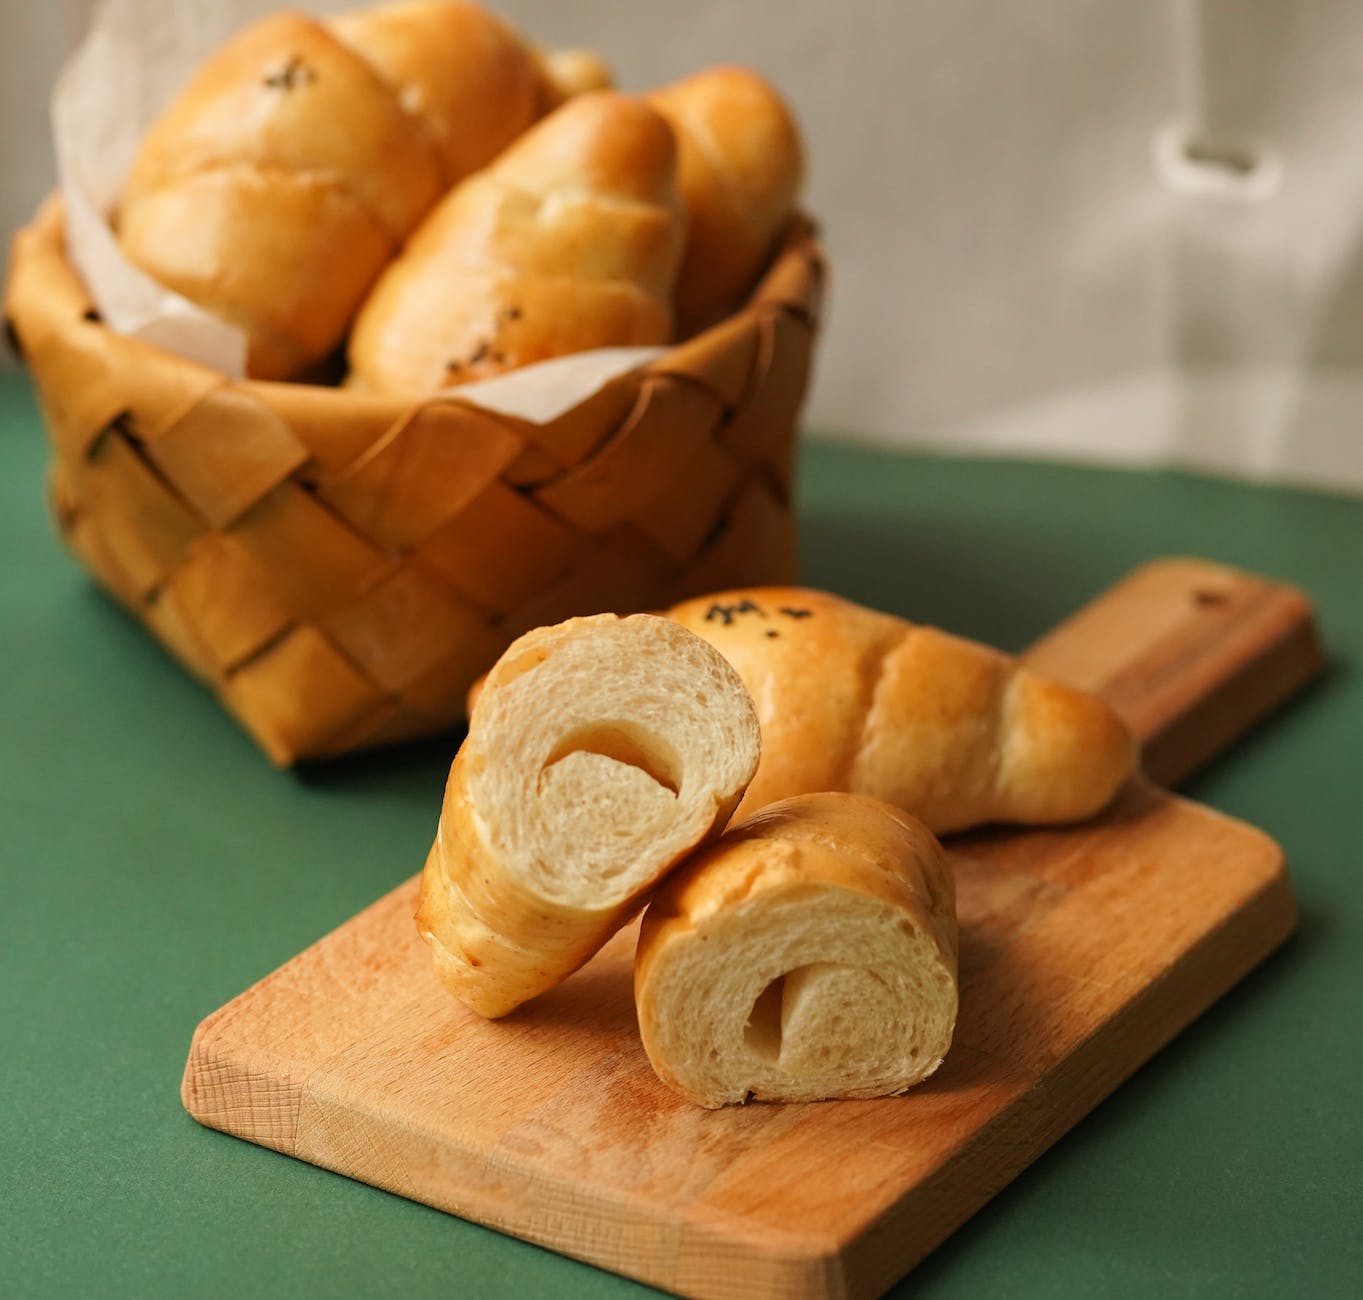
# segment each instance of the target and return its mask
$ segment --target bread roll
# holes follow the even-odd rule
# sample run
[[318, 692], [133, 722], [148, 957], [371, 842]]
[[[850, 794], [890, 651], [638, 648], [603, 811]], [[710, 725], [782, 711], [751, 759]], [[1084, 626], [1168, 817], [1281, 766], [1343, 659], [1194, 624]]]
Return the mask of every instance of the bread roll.
[[752, 702], [731, 667], [706, 642], [661, 617], [598, 615], [530, 632], [515, 642], [491, 671], [450, 774], [436, 838], [423, 873], [417, 928], [433, 949], [438, 976], [453, 993], [480, 1015], [498, 1017], [559, 982], [589, 958], [638, 907], [644, 895], [679, 859], [726, 824], [758, 762], [759, 730]]
[[542, 113], [548, 113], [576, 95], [597, 90], [612, 89], [614, 82], [610, 68], [595, 51], [578, 47], [558, 50], [536, 50], [535, 55], [540, 74], [540, 92]]
[[799, 131], [789, 110], [774, 88], [750, 69], [726, 66], [708, 69], [650, 94], [649, 101], [672, 123], [679, 145], [679, 187], [688, 217], [687, 243], [676, 292], [677, 331], [685, 337], [717, 320], [739, 304], [770, 260], [778, 240], [791, 220], [803, 173], [803, 152]]
[[576, 96], [524, 135], [490, 167], [461, 183], [427, 218], [402, 255], [383, 274], [357, 319], [350, 346], [351, 383], [372, 391], [419, 393], [482, 378], [552, 357], [602, 346], [662, 343], [671, 333], [671, 295], [681, 251], [683, 223], [674, 183], [675, 144], [665, 121], [640, 101], [606, 90]]
[[938, 834], [989, 822], [1054, 823], [1083, 819], [1103, 808], [1135, 766], [1135, 741], [1115, 713], [1098, 698], [1039, 677], [1008, 656], [979, 644], [853, 604], [827, 593], [791, 588], [733, 590], [677, 605], [669, 615], [711, 642], [734, 665], [758, 704], [763, 740], [762, 762], [739, 810], [740, 816], [781, 798], [821, 790], [847, 790], [887, 801], [917, 816]]
[[856, 795], [824, 792], [769, 804], [669, 877], [650, 903], [641, 926], [635, 965], [636, 1007], [644, 1047], [660, 1079], [702, 1106], [716, 1107], [749, 1099], [796, 1102], [900, 1093], [938, 1069], [950, 1045], [957, 1013], [957, 939], [953, 881], [940, 847], [922, 823], [885, 804]]
[[486, 162], [532, 123], [539, 109], [540, 71], [528, 47], [501, 21], [463, 0], [425, 0], [348, 14], [324, 24], [295, 11], [278, 13], [245, 27], [205, 62], [143, 140], [121, 196], [116, 222], [124, 255], [164, 284], [246, 331], [249, 338], [248, 370], [258, 378], [289, 378], [337, 347], [373, 279], [447, 187]]
[[542, 74], [539, 55], [504, 21], [466, 0], [406, 0], [343, 13], [328, 20], [328, 28], [373, 67], [404, 109], [434, 145], [441, 167], [441, 192], [491, 161], [539, 116]]

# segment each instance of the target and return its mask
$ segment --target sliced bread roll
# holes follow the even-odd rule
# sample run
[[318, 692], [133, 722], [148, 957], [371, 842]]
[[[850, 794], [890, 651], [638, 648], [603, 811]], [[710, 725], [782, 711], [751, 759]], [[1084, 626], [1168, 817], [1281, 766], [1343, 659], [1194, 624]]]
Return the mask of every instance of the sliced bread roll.
[[472, 1009], [489, 1018], [501, 1016], [565, 978], [592, 955], [637, 909], [647, 891], [688, 852], [723, 829], [751, 779], [759, 759], [759, 731], [754, 705], [733, 668], [702, 639], [659, 616], [606, 614], [535, 630], [517, 640], [491, 670], [450, 773], [437, 836], [425, 866], [417, 926], [432, 948], [441, 982]]
[[741, 823], [671, 876], [655, 895], [643, 918], [635, 965], [635, 997], [643, 1046], [660, 1079], [699, 1105], [713, 1108], [750, 1099], [791, 1102], [884, 1096], [901, 1092], [936, 1071], [950, 1046], [957, 1013], [957, 938], [953, 879], [940, 847], [926, 827], [898, 809], [864, 796], [826, 793], [796, 797], [769, 806]]

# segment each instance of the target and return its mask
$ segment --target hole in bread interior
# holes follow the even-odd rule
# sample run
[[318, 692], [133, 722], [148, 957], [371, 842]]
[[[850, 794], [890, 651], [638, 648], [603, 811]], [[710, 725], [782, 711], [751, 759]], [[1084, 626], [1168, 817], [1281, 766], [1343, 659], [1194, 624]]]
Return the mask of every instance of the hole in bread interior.
[[534, 828], [527, 871], [536, 888], [557, 901], [577, 906], [610, 907], [653, 877], [672, 856], [701, 834], [694, 826], [696, 797], [687, 787], [687, 766], [677, 749], [651, 726], [618, 720], [594, 721], [568, 728], [540, 764], [534, 795]]
[[681, 765], [675, 752], [659, 738], [628, 724], [612, 722], [592, 724], [578, 729], [562, 739], [544, 763], [542, 770], [546, 771], [573, 754], [595, 754], [627, 767], [636, 768], [675, 797], [681, 786]]
[[761, 1059], [773, 1062], [779, 1060], [785, 1041], [787, 1027], [798, 1000], [833, 982], [830, 977], [875, 978], [873, 974], [839, 963], [820, 962], [798, 967], [779, 976], [768, 984], [756, 998], [744, 1028], [744, 1041], [749, 1051]]
[[781, 1015], [786, 976], [782, 974], [768, 984], [759, 995], [752, 1008], [744, 1029], [744, 1040], [749, 1050], [755, 1055], [765, 1060], [773, 1061], [779, 1058], [783, 1034]]

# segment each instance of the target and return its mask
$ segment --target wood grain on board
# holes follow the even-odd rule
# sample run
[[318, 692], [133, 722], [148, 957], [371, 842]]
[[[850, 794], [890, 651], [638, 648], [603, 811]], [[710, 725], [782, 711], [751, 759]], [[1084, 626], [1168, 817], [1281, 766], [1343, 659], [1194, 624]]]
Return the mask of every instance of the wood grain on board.
[[1177, 558], [1144, 565], [1033, 646], [1024, 657], [1037, 671], [1104, 697], [1143, 740], [1143, 766], [1150, 780], [1174, 787], [1223, 750], [1240, 734], [1295, 693], [1321, 669], [1322, 659], [1309, 600], [1297, 589], [1207, 561]]
[[[1281, 851], [1261, 832], [1134, 780], [1098, 820], [1068, 829], [978, 831], [948, 841], [959, 883], [961, 1010], [954, 1045], [941, 1071], [902, 1098], [703, 1111], [658, 1083], [638, 1043], [631, 989], [633, 926], [566, 983], [500, 1022], [483, 1022], [440, 989], [412, 923], [417, 881], [410, 880], [206, 1019], [195, 1034], [183, 1083], [184, 1104], [200, 1122], [683, 1295], [871, 1296], [888, 1287], [1289, 934], [1296, 916]], [[1140, 570], [1043, 640], [1027, 657], [1040, 669], [1107, 696], [1134, 725], [1158, 773], [1188, 773], [1311, 677], [1321, 664], [1307, 601], [1293, 590], [1202, 561], [1164, 561]]]

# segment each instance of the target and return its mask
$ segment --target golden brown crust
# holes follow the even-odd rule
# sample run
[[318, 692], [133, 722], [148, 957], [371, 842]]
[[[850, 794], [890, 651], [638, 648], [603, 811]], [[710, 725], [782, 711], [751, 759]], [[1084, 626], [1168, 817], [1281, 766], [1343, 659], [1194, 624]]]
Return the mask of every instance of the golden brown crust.
[[670, 295], [680, 254], [682, 221], [673, 181], [675, 149], [670, 129], [656, 113], [626, 96], [604, 91], [578, 96], [528, 132], [487, 169], [455, 188], [429, 216], [403, 253], [384, 273], [356, 322], [350, 348], [353, 383], [372, 391], [421, 392], [485, 377], [553, 356], [602, 346], [662, 343], [671, 333]]
[[434, 154], [371, 68], [315, 21], [301, 14], [280, 13], [247, 27], [209, 59], [145, 137], [121, 197], [117, 226], [124, 255], [163, 284], [247, 330], [251, 372], [260, 377], [286, 377], [333, 348], [371, 283], [407, 231], [440, 192], [440, 174]]
[[[784, 799], [742, 821], [672, 874], [651, 900], [642, 922], [635, 961], [636, 1004], [644, 1046], [661, 1080], [708, 1107], [745, 1099], [810, 1100], [831, 1096], [871, 1096], [900, 1091], [932, 1072], [945, 1054], [956, 1012], [957, 934], [953, 877], [940, 847], [922, 823], [881, 802], [843, 792]], [[853, 1006], [819, 1029], [843, 1042], [784, 1043], [776, 1054], [754, 1050], [750, 1034], [760, 1013], [755, 1000], [775, 981], [802, 974], [807, 998], [829, 970], [874, 996], [894, 987], [901, 1003], [898, 1024], [906, 1038], [925, 1027], [912, 1060], [884, 1025], [861, 1023]], [[796, 1028], [787, 1004], [784, 1028]]]
[[[167, 286], [247, 332], [248, 371], [255, 376], [293, 376], [336, 345], [336, 322], [351, 317], [395, 245], [381, 223], [343, 186], [320, 175], [235, 163], [184, 176], [176, 184], [156, 189], [126, 209], [119, 229], [125, 252]], [[279, 238], [280, 228], [308, 229], [312, 237], [305, 241]], [[265, 210], [273, 214], [269, 223], [257, 219]], [[345, 258], [334, 256], [338, 246], [349, 250]]]
[[120, 198], [117, 226], [124, 255], [159, 281], [245, 330], [250, 338], [249, 373], [258, 378], [288, 378], [335, 348], [378, 273], [450, 182], [483, 163], [533, 120], [538, 108], [538, 69], [529, 51], [503, 24], [470, 4], [413, 3], [348, 15], [329, 26], [297, 12], [276, 13], [244, 28], [208, 59], [145, 136]]
[[432, 950], [438, 975], [445, 987], [473, 1010], [488, 1018], [499, 1017], [576, 971], [635, 908], [622, 906], [609, 914], [587, 914], [535, 897], [506, 872], [479, 832], [464, 783], [466, 761], [462, 748], [450, 770], [437, 835], [424, 866], [416, 926]]
[[676, 301], [679, 334], [686, 336], [715, 322], [750, 290], [792, 218], [803, 174], [803, 146], [791, 112], [773, 87], [748, 68], [724, 66], [708, 69], [650, 94], [649, 101], [667, 117], [678, 137], [678, 183], [688, 215], [687, 247], [678, 281]]
[[430, 147], [373, 68], [317, 21], [301, 13], [280, 12], [243, 28], [204, 62], [189, 83], [146, 133], [125, 185], [121, 206], [126, 210], [148, 194], [204, 170], [242, 162], [290, 171], [317, 171], [339, 177], [397, 241], [441, 191], [438, 163]]
[[821, 592], [795, 588], [763, 588], [724, 592], [676, 606], [668, 614], [706, 638], [733, 663], [757, 702], [763, 733], [763, 760], [739, 811], [741, 816], [780, 798], [820, 790], [849, 790], [883, 799], [914, 814], [939, 833], [991, 821], [1046, 823], [1082, 819], [1104, 807], [1135, 764], [1135, 742], [1111, 709], [1097, 698], [1038, 677], [1003, 653], [931, 628], [917, 626]]
[[592, 91], [613, 89], [614, 77], [609, 67], [597, 52], [582, 47], [550, 50], [532, 50], [538, 68], [540, 83], [539, 93], [542, 113], [549, 113], [574, 96]]
[[[720, 840], [673, 872], [653, 897], [642, 926], [638, 950], [639, 964], [646, 967], [657, 944], [682, 928], [692, 928], [712, 914], [762, 895], [815, 879], [873, 896], [905, 911], [934, 934], [943, 953], [955, 959], [957, 948], [954, 880], [944, 854], [925, 824], [889, 804], [844, 791], [779, 800], [734, 823]], [[797, 855], [785, 855], [776, 846], [799, 846]]]
[[459, 0], [407, 0], [339, 14], [327, 22], [330, 29], [373, 66], [394, 94], [400, 107], [428, 133], [440, 158], [446, 188], [487, 164], [537, 119], [540, 111], [540, 62], [508, 24], [475, 5]]

